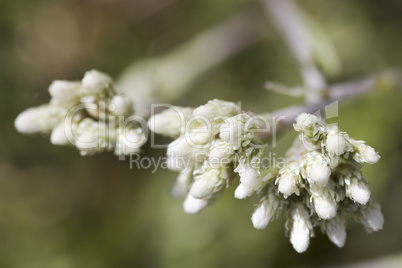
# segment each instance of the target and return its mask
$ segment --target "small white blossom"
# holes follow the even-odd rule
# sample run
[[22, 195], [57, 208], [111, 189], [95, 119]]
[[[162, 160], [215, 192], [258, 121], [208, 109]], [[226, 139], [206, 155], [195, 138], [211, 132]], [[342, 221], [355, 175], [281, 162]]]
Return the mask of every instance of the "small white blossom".
[[184, 137], [190, 145], [190, 146], [198, 148], [203, 147], [205, 147], [205, 145], [209, 145], [213, 140], [214, 139], [213, 135], [209, 132], [202, 128], [199, 128], [199, 129], [189, 132], [184, 135]]
[[290, 241], [296, 251], [299, 253], [305, 252], [309, 246], [310, 238], [313, 235], [312, 230], [312, 225], [309, 218], [309, 214], [306, 208], [301, 204], [295, 204], [293, 209], [291, 211], [291, 215], [290, 222], [291, 220], [290, 233]]
[[268, 168], [263, 170], [262, 170], [255, 179], [253, 179], [247, 183], [240, 183], [235, 192], [235, 197], [238, 199], [244, 199], [250, 196], [255, 193], [260, 193], [270, 182], [274, 182], [277, 177], [278, 173], [278, 169], [276, 168]]
[[262, 229], [266, 228], [269, 223], [277, 217], [280, 212], [282, 208], [282, 203], [280, 199], [272, 189], [270, 189], [267, 194], [260, 201], [253, 214], [251, 220], [252, 218], [253, 226], [257, 229]]
[[120, 116], [127, 116], [134, 113], [133, 108], [133, 104], [131, 100], [126, 97], [122, 95], [117, 95], [112, 98], [112, 99], [109, 104], [109, 110], [113, 115]]
[[318, 122], [318, 118], [314, 115], [305, 113], [301, 113], [296, 119], [296, 124], [293, 125], [295, 130], [299, 132], [301, 132], [306, 128]]
[[379, 204], [374, 202], [369, 202], [366, 206], [360, 207], [360, 215], [359, 215], [357, 220], [363, 224], [367, 232], [369, 232], [369, 233], [381, 230], [383, 228], [384, 218]]
[[222, 178], [221, 177], [221, 170], [217, 169], [209, 169], [209, 170], [199, 175], [194, 178], [194, 181], [190, 189], [190, 194], [194, 197], [200, 199], [209, 197], [213, 194], [221, 190], [225, 185], [226, 180]]
[[67, 136], [64, 121], [63, 122], [54, 128], [51, 134], [50, 140], [52, 144], [57, 145], [67, 145], [71, 144]]
[[327, 151], [334, 154], [339, 156], [340, 155], [344, 154], [347, 150], [351, 150], [351, 146], [349, 143], [349, 138], [347, 134], [337, 131], [337, 129], [333, 129], [333, 130], [328, 131], [326, 141], [326, 147]]
[[141, 128], [136, 128], [128, 126], [126, 127], [118, 127], [116, 135], [115, 140], [115, 151], [114, 151], [116, 155], [128, 155], [134, 153], [139, 153], [140, 149], [147, 139], [143, 132]]
[[76, 129], [76, 133], [74, 133], [75, 137], [75, 145], [80, 151], [81, 155], [91, 155], [105, 150], [108, 146], [106, 136], [105, 137], [106, 131], [106, 124], [103, 122], [97, 122], [89, 118], [85, 118], [79, 123]]
[[369, 201], [371, 193], [369, 185], [364, 181], [363, 180], [353, 176], [352, 176], [344, 178], [345, 184], [345, 192], [347, 197], [348, 197], [354, 201], [362, 205], [365, 205]]
[[316, 116], [309, 114], [302, 114], [297, 117], [296, 122], [293, 126], [296, 131], [300, 132], [299, 139], [303, 141], [303, 144], [306, 150], [311, 151], [315, 150], [320, 148], [323, 137], [325, 133], [325, 127], [321, 124]]
[[198, 199], [194, 198], [191, 194], [188, 194], [183, 204], [184, 211], [189, 214], [195, 214], [199, 212], [208, 205], [208, 200], [206, 199]]
[[22, 133], [29, 134], [42, 133], [47, 134], [51, 132], [59, 123], [66, 114], [68, 112], [62, 107], [59, 106], [46, 104], [41, 106], [33, 108], [28, 109], [23, 112], [19, 114], [15, 121], [15, 126], [18, 131]]
[[278, 189], [283, 195], [286, 198], [294, 193], [299, 196], [300, 192], [298, 186], [299, 183], [300, 185], [300, 169], [298, 163], [294, 162], [291, 162], [285, 167], [280, 170], [279, 175], [275, 183], [276, 184], [278, 185]]
[[356, 166], [348, 164], [344, 164], [337, 167], [336, 172], [337, 177], [338, 175], [339, 181], [339, 185], [344, 187], [345, 196], [358, 203], [365, 206], [370, 199], [371, 193], [369, 185], [366, 178], [363, 177], [361, 171]]
[[346, 239], [346, 229], [345, 222], [343, 217], [339, 215], [338, 215], [334, 218], [329, 220], [323, 221], [320, 222], [324, 233], [326, 233], [330, 241], [340, 248], [344, 246]]
[[329, 178], [331, 174], [331, 170], [329, 165], [330, 161], [328, 157], [316, 151], [312, 151], [305, 154], [304, 158], [304, 162], [301, 164], [304, 168], [302, 173], [305, 178], [310, 182], [308, 183], [313, 183], [319, 186], [324, 187], [328, 182]]
[[194, 109], [186, 107], [173, 107], [168, 109], [167, 109], [158, 114], [154, 115], [149, 119], [148, 124], [150, 130], [156, 133], [167, 136], [173, 138], [178, 138], [185, 128], [188, 118], [190, 118], [193, 113]]
[[245, 167], [239, 172], [240, 178], [241, 183], [246, 187], [254, 189], [257, 187], [259, 182], [258, 177], [259, 175], [256, 169], [253, 167], [249, 165]]
[[57, 101], [66, 102], [71, 101], [75, 99], [78, 99], [81, 93], [81, 83], [77, 82], [64, 81], [60, 80], [56, 80], [54, 81], [53, 81], [49, 88], [49, 92], [52, 98]]
[[228, 143], [218, 139], [211, 145], [209, 153], [209, 159], [212, 161], [220, 161], [224, 159], [224, 158], [228, 158], [228, 159], [234, 154], [234, 150], [233, 149]]
[[358, 163], [362, 162], [370, 164], [374, 164], [378, 162], [380, 158], [380, 155], [371, 147], [367, 145], [360, 141], [354, 141], [353, 144], [356, 148], [357, 152], [354, 156], [355, 161], [360, 162]]
[[251, 195], [255, 192], [254, 189], [245, 187], [244, 184], [239, 184], [235, 191], [235, 198], [240, 199], [244, 199], [251, 196]]
[[[191, 139], [187, 134], [180, 137], [168, 145], [167, 153], [168, 159], [168, 168], [174, 170], [183, 170], [187, 168], [190, 164], [194, 164], [194, 161], [197, 160], [201, 161], [205, 157], [202, 157], [206, 155], [206, 150], [209, 148], [205, 146], [196, 146], [193, 144], [191, 144]], [[200, 159], [195, 159], [197, 157]]]
[[319, 218], [326, 220], [330, 219], [335, 217], [337, 212], [338, 206], [336, 200], [334, 196], [335, 194], [332, 189], [326, 188], [328, 187], [323, 188], [315, 185], [313, 184], [314, 185], [310, 185], [311, 199], [312, 198], [314, 209], [317, 214]]
[[246, 147], [240, 154], [239, 163], [237, 167], [233, 170], [238, 173], [240, 177], [240, 181], [246, 188], [250, 188], [256, 190], [262, 186], [265, 182], [262, 181], [260, 177], [261, 174], [260, 171], [261, 158], [263, 154], [263, 150], [252, 148], [254, 147]]
[[113, 82], [112, 78], [108, 75], [104, 73], [100, 72], [96, 70], [92, 70], [86, 72], [83, 79], [82, 80], [82, 86], [83, 84], [85, 94], [90, 95], [98, 95], [103, 93], [112, 87]]
[[235, 103], [213, 99], [215, 100], [208, 101], [208, 103], [197, 108], [193, 111], [193, 116], [204, 124], [211, 124], [212, 128], [215, 129], [219, 126], [214, 124], [218, 123], [222, 123], [225, 118], [232, 116], [239, 112], [239, 107]]
[[224, 123], [220, 127], [220, 136], [222, 140], [228, 143], [236, 150], [243, 146], [248, 145], [255, 137], [257, 126], [253, 120], [252, 116], [245, 113], [243, 113], [226, 119]]

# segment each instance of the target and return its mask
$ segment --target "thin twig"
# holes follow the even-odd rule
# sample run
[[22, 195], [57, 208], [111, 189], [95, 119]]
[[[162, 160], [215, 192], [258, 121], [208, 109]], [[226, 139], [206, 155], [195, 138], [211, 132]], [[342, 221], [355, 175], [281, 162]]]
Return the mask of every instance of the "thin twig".
[[314, 49], [311, 40], [312, 36], [306, 22], [303, 18], [300, 10], [296, 4], [291, 0], [264, 0], [263, 2], [266, 8], [268, 15], [276, 26], [283, 37], [293, 56], [299, 64], [300, 72], [303, 79], [304, 86], [308, 89], [306, 92], [306, 103], [313, 103], [321, 101], [322, 92], [326, 87], [326, 83], [324, 75], [320, 71], [315, 64], [314, 59]]
[[277, 131], [282, 131], [291, 127], [295, 121], [297, 116], [302, 113], [314, 113], [324, 108], [330, 104], [339, 101], [345, 101], [353, 99], [366, 94], [376, 89], [381, 85], [388, 87], [393, 87], [402, 88], [402, 74], [398, 72], [389, 71], [369, 76], [368, 77], [352, 81], [335, 84], [328, 88], [328, 97], [318, 103], [295, 106], [276, 111], [269, 115], [273, 118], [284, 118], [279, 121], [276, 127]]

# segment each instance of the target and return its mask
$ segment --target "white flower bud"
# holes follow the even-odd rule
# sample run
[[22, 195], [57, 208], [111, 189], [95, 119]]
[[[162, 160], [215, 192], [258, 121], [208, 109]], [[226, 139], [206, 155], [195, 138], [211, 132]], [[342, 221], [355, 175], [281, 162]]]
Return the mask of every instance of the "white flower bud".
[[131, 100], [121, 95], [117, 95], [113, 97], [108, 107], [111, 113], [117, 116], [127, 116], [131, 114], [129, 113], [133, 113], [133, 104]]
[[133, 153], [137, 153], [140, 151], [141, 147], [147, 140], [147, 139], [143, 132], [141, 128], [136, 128], [128, 127], [124, 128], [120, 127], [117, 131], [116, 136], [115, 155], [128, 155]]
[[313, 183], [319, 186], [324, 187], [328, 182], [331, 172], [329, 165], [330, 160], [325, 156], [315, 151], [311, 151], [305, 155], [305, 159], [303, 165], [305, 168], [305, 172], [302, 174], [306, 177], [310, 184]]
[[208, 149], [208, 147], [201, 145], [196, 145], [193, 140], [197, 141], [197, 134], [199, 138], [203, 134], [198, 133], [190, 137], [187, 135], [181, 136], [177, 139], [168, 145], [167, 153], [168, 159], [167, 164], [169, 169], [178, 170], [182, 170], [186, 168], [195, 161], [203, 161], [205, 158], [206, 152]]
[[326, 147], [327, 151], [336, 155], [342, 155], [347, 150], [348, 144], [347, 135], [343, 134], [338, 131], [329, 131], [327, 136], [326, 143]]
[[291, 210], [291, 219], [292, 223], [290, 231], [290, 241], [296, 251], [299, 253], [305, 252], [309, 246], [310, 238], [312, 235], [312, 227], [311, 223], [309, 219], [309, 214], [306, 208], [302, 204], [298, 204]]
[[371, 147], [367, 145], [360, 141], [355, 141], [354, 144], [357, 148], [357, 152], [354, 157], [355, 160], [360, 163], [360, 162], [364, 162], [370, 164], [374, 164], [378, 162], [381, 157], [380, 156], [377, 152], [375, 152], [374, 148]]
[[365, 205], [369, 201], [371, 193], [369, 185], [365, 182], [354, 176], [346, 176], [344, 179], [346, 196], [353, 200], [354, 201], [362, 205]]
[[19, 114], [15, 121], [15, 126], [18, 131], [22, 133], [28, 134], [41, 133], [48, 134], [59, 124], [63, 117], [67, 113], [65, 109], [61, 107], [53, 105], [43, 105], [38, 107], [28, 109], [23, 112]]
[[278, 184], [278, 189], [284, 196], [286, 198], [294, 193], [296, 193], [298, 190], [296, 180], [293, 175], [288, 174], [284, 174], [286, 175], [281, 176]]
[[90, 155], [101, 152], [108, 149], [108, 142], [105, 136], [106, 132], [107, 126], [104, 122], [98, 122], [93, 120], [89, 118], [84, 118], [78, 125], [75, 130], [76, 133], [74, 133], [75, 141], [74, 140], [75, 145], [80, 151], [81, 155]]
[[330, 220], [325, 221], [321, 221], [323, 231], [326, 233], [330, 241], [340, 248], [344, 246], [346, 239], [346, 228], [344, 220], [342, 216], [337, 215], [336, 217]]
[[158, 114], [154, 115], [149, 119], [148, 124], [149, 127], [153, 132], [170, 137], [175, 138], [179, 137], [181, 133], [184, 129], [186, 124], [186, 120], [191, 116], [193, 112], [193, 108], [179, 107], [171, 107]]
[[335, 194], [332, 190], [311, 185], [310, 189], [313, 202], [314, 209], [317, 214], [319, 218], [326, 220], [333, 218], [336, 216], [338, 206], [336, 201], [333, 195]]
[[296, 131], [300, 132], [299, 139], [303, 141], [303, 145], [306, 150], [311, 151], [317, 150], [321, 148], [323, 140], [325, 136], [325, 129], [316, 116], [309, 114], [305, 114], [303, 113], [297, 117], [296, 122], [293, 126]]
[[364, 224], [366, 231], [370, 233], [373, 232], [381, 230], [383, 227], [384, 219], [383, 214], [382, 214], [380, 205], [377, 203], [371, 202], [361, 208], [359, 220], [362, 224]]
[[225, 117], [232, 116], [238, 112], [239, 108], [235, 103], [213, 99], [215, 100], [208, 101], [208, 103], [199, 107], [195, 109], [193, 115], [197, 117], [200, 117], [200, 121], [208, 120], [210, 124], [211, 123], [215, 121], [224, 119]]
[[279, 175], [275, 183], [276, 184], [278, 185], [278, 191], [282, 193], [284, 196], [286, 198], [294, 193], [297, 195], [300, 195], [298, 185], [300, 182], [300, 171], [299, 166], [296, 162], [292, 162], [280, 170]]
[[54, 128], [51, 134], [50, 140], [52, 144], [57, 145], [67, 145], [71, 144], [69, 140], [66, 135], [65, 125], [64, 122]]
[[111, 88], [113, 82], [112, 78], [108, 75], [104, 73], [100, 72], [96, 70], [92, 70], [86, 72], [83, 79], [82, 80], [82, 84], [85, 89], [85, 93], [91, 95], [95, 95], [100, 94], [107, 90]]
[[295, 130], [299, 132], [301, 132], [307, 127], [318, 122], [318, 118], [314, 115], [305, 113], [303, 113], [299, 115], [298, 116], [296, 119], [296, 124], [293, 125]]
[[209, 144], [214, 137], [212, 136], [211, 132], [209, 132], [204, 129], [197, 129], [197, 131], [191, 132], [186, 133], [184, 136], [189, 144], [190, 146], [198, 148], [203, 146]]
[[245, 187], [243, 184], [239, 184], [235, 191], [235, 198], [240, 199], [244, 199], [251, 196], [254, 192], [254, 189]]
[[316, 165], [310, 165], [307, 169], [308, 178], [310, 179], [319, 186], [324, 186], [327, 184], [329, 177], [331, 173], [329, 166], [324, 164], [324, 163], [319, 162], [318, 161]]
[[33, 133], [42, 132], [46, 132], [50, 130], [50, 128], [49, 128], [44, 120], [37, 120], [40, 118], [41, 114], [39, 114], [37, 108], [31, 108], [19, 114], [15, 121], [15, 126], [18, 131], [22, 133], [33, 134]]
[[194, 178], [194, 182], [191, 187], [190, 190], [190, 194], [195, 198], [196, 198], [200, 199], [209, 197], [223, 188], [225, 180], [220, 177], [220, 170], [216, 169], [211, 169], [206, 172], [199, 175]]
[[265, 204], [268, 202], [263, 202], [257, 207], [252, 216], [252, 220], [254, 228], [258, 229], [262, 229], [266, 228], [270, 220], [268, 216], [268, 204]]
[[54, 81], [53, 81], [49, 88], [49, 92], [52, 98], [57, 101], [70, 101], [78, 98], [81, 92], [80, 93], [81, 87], [81, 83], [77, 82], [64, 81], [60, 80], [56, 80]]
[[243, 185], [248, 188], [255, 189], [258, 187], [259, 182], [258, 178], [258, 174], [257, 170], [252, 167], [248, 166], [246, 166], [239, 172], [240, 178], [240, 180]]
[[232, 156], [234, 152], [232, 148], [227, 143], [223, 141], [218, 139], [219, 140], [216, 140], [210, 148], [209, 157], [209, 159], [214, 160], [221, 160], [225, 158], [228, 158]]
[[217, 147], [212, 147], [209, 156], [210, 159], [215, 159], [220, 160], [231, 155], [231, 151], [229, 149], [231, 148]]
[[206, 199], [198, 199], [194, 198], [191, 194], [188, 194], [183, 204], [184, 211], [189, 214], [195, 214], [199, 212], [208, 205], [208, 200]]
[[281, 202], [273, 190], [269, 190], [267, 196], [263, 197], [254, 212], [251, 219], [253, 223], [253, 226], [257, 229], [262, 229], [266, 228], [269, 223], [270, 222], [276, 218], [281, 208]]
[[336, 216], [337, 209], [337, 205], [336, 200], [327, 196], [318, 196], [313, 199], [313, 202], [315, 211], [320, 218], [323, 219], [330, 219]]
[[236, 150], [245, 144], [251, 143], [249, 142], [255, 138], [255, 137], [257, 126], [253, 120], [252, 116], [244, 113], [231, 117], [225, 120], [225, 122], [221, 125], [219, 130], [221, 139], [229, 144]]

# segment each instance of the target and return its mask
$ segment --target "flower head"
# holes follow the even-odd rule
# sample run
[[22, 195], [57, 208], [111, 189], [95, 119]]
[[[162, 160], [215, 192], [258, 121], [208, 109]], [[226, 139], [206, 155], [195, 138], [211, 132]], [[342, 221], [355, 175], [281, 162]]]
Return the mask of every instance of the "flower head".
[[[15, 120], [15, 127], [19, 132], [29, 134], [41, 133], [50, 134], [50, 142], [55, 145], [72, 145], [79, 149], [82, 155], [89, 155], [105, 151], [110, 151], [114, 148], [115, 154], [128, 154], [139, 151], [140, 147], [146, 142], [146, 138], [141, 129], [132, 121], [126, 126], [120, 126], [115, 123], [125, 119], [134, 114], [132, 101], [123, 95], [116, 92], [111, 77], [99, 71], [92, 70], [87, 72], [81, 82], [56, 80], [48, 87], [51, 98], [49, 104], [45, 104], [38, 107], [31, 108], [21, 113]], [[135, 145], [128, 140], [138, 140]]]

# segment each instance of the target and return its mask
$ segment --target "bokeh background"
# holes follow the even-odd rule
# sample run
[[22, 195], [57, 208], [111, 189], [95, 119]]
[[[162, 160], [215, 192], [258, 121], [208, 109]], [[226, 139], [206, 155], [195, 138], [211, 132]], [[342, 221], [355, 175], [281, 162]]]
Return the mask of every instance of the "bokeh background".
[[[349, 223], [346, 246], [339, 250], [318, 231], [307, 253], [297, 255], [285, 235], [283, 217], [272, 223], [263, 231], [255, 230], [250, 221], [254, 200], [241, 201], [233, 198], [234, 185], [228, 189], [219, 201], [198, 215], [186, 215], [182, 209], [182, 201], [174, 199], [168, 194], [177, 174], [160, 169], [153, 175], [150, 170], [130, 169], [128, 161], [120, 161], [111, 153], [82, 158], [75, 149], [51, 146], [47, 137], [19, 135], [14, 128], [14, 119], [22, 110], [48, 102], [47, 86], [55, 79], [80, 79], [86, 70], [96, 68], [117, 77], [128, 65], [137, 60], [166, 54], [203, 31], [250, 7], [259, 8], [260, 2], [248, 0], [191, 0], [58, 0], [2, 0], [0, 11], [0, 268], [53, 268], [206, 267], [279, 267], [340, 266], [374, 260], [382, 262], [383, 258], [393, 258], [395, 267], [402, 267], [402, 196], [402, 125], [402, 95], [395, 89], [376, 91], [360, 99], [341, 104], [337, 120], [341, 128], [355, 138], [365, 140], [380, 152], [382, 160], [374, 166], [363, 167], [372, 187], [373, 196], [382, 204], [385, 220], [384, 231], [368, 235], [360, 225]], [[306, 0], [299, 2], [303, 9], [321, 25], [334, 42], [342, 67], [341, 73], [329, 78], [330, 83], [348, 80], [388, 69], [402, 68], [402, 2], [398, 0], [368, 1], [360, 0], [350, 1], [346, 0], [330, 1]], [[213, 98], [242, 102], [244, 108], [259, 113], [266, 112], [303, 102], [266, 91], [263, 86], [266, 81], [279, 81], [290, 86], [300, 83], [297, 67], [280, 35], [274, 30], [268, 18], [264, 18], [267, 32], [262, 39], [218, 66], [205, 73], [189, 85], [184, 96], [175, 100], [175, 104], [198, 106]], [[287, 133], [279, 143], [278, 153], [283, 152], [295, 136]], [[151, 150], [148, 144], [142, 154], [146, 156], [163, 156], [164, 149]], [[159, 142], [169, 142], [159, 137]]]

